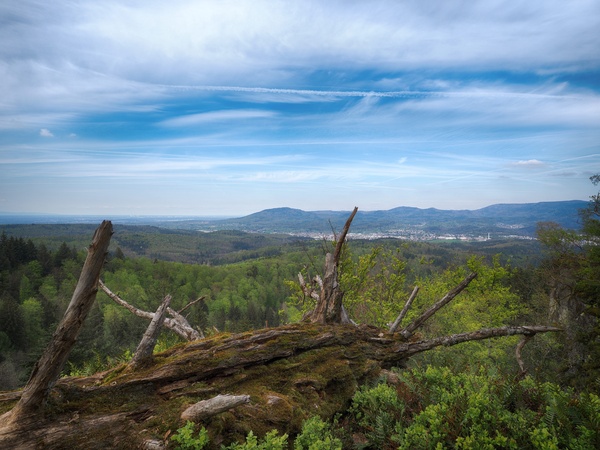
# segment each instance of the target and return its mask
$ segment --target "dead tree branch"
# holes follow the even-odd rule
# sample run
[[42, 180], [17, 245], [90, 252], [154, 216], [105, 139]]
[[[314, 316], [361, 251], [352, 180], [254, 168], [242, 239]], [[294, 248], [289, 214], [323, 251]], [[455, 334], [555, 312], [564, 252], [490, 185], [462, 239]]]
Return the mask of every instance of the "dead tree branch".
[[165, 314], [171, 300], [171, 296], [167, 295], [155, 313], [153, 318], [137, 348], [133, 357], [130, 365], [134, 370], [151, 362], [153, 353], [160, 329], [165, 319]]
[[[165, 317], [164, 326], [170, 329], [186, 340], [190, 341], [204, 338], [204, 334], [192, 328], [186, 318], [169, 307], [168, 306], [167, 311], [172, 317]], [[133, 314], [139, 317], [150, 320], [154, 319], [155, 313], [145, 311], [141, 310], [121, 299], [118, 295], [114, 293], [99, 279], [99, 286], [114, 302], [130, 311]], [[206, 297], [200, 297], [199, 299], [187, 305], [184, 309], [201, 300]]]
[[104, 221], [96, 230], [88, 250], [88, 254], [70, 303], [63, 317], [44, 352], [34, 367], [29, 380], [17, 405], [12, 409], [10, 419], [5, 423], [15, 423], [28, 418], [32, 418], [41, 411], [47, 400], [50, 391], [58, 379], [71, 350], [76, 341], [82, 326], [95, 300], [101, 270], [104, 264], [113, 230], [111, 221]]
[[520, 369], [519, 377], [523, 377], [526, 375], [527, 371], [524, 364], [521, 353], [524, 347], [533, 337], [533, 335], [524, 335], [519, 343], [516, 348], [515, 351], [516, 358]]
[[402, 310], [394, 322], [390, 327], [389, 332], [394, 333], [406, 315], [419, 290], [419, 286], [415, 286], [410, 296], [406, 302]]
[[532, 337], [537, 333], [556, 332], [564, 331], [560, 328], [547, 326], [508, 326], [497, 328], [483, 329], [476, 331], [458, 334], [426, 340], [416, 342], [404, 343], [397, 347], [396, 352], [406, 358], [413, 356], [415, 354], [430, 350], [439, 346], [451, 346], [465, 342], [471, 341], [488, 339], [498, 337], [517, 335], [522, 335]]
[[450, 291], [441, 299], [433, 305], [419, 317], [400, 332], [404, 338], [409, 338], [414, 332], [417, 329], [440, 309], [452, 300], [469, 285], [470, 282], [477, 277], [477, 273], [471, 273], [456, 287]]
[[334, 256], [334, 261], [336, 268], [339, 264], [339, 261], [341, 254], [342, 249], [344, 244], [352, 222], [358, 210], [358, 207], [355, 207], [346, 222], [339, 238], [337, 241]]

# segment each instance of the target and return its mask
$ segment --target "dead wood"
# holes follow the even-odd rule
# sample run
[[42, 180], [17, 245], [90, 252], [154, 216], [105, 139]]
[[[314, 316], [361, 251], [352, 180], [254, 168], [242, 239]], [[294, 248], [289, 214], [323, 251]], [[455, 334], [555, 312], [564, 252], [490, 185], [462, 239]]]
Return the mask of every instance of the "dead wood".
[[198, 422], [214, 415], [227, 411], [240, 405], [245, 404], [250, 402], [250, 395], [218, 395], [210, 399], [201, 401], [187, 408], [181, 415], [181, 420], [189, 420], [193, 422]]
[[519, 376], [520, 378], [524, 377], [527, 373], [524, 362], [522, 358], [522, 350], [527, 343], [533, 338], [533, 335], [523, 335], [520, 341], [515, 350], [515, 354], [520, 370]]
[[88, 250], [88, 254], [71, 300], [63, 317], [44, 352], [34, 367], [31, 376], [22, 393], [20, 400], [4, 420], [4, 427], [9, 427], [28, 420], [34, 420], [37, 414], [41, 412], [48, 398], [49, 393], [59, 377], [65, 363], [96, 297], [98, 282], [101, 270], [104, 264], [112, 232], [112, 225], [110, 221], [104, 221], [96, 230]]
[[[419, 341], [407, 341], [400, 333], [388, 334], [374, 327], [342, 325], [324, 325], [304, 323], [234, 335], [220, 335], [177, 347], [157, 355], [149, 366], [136, 371], [130, 371], [123, 367], [87, 378], [68, 378], [59, 380], [54, 391], [53, 402], [55, 414], [25, 426], [23, 433], [3, 436], [0, 431], [0, 448], [8, 442], [17, 442], [24, 447], [44, 435], [45, 448], [64, 448], [65, 440], [53, 431], [72, 419], [79, 435], [70, 437], [69, 446], [73, 449], [89, 449], [91, 432], [109, 447], [117, 433], [130, 444], [118, 448], [140, 448], [147, 439], [158, 439], [182, 425], [181, 413], [191, 406], [225, 391], [235, 395], [251, 395], [251, 405], [243, 404], [221, 415], [203, 419], [203, 425], [220, 429], [226, 442], [244, 438], [249, 429], [262, 434], [274, 428], [287, 433], [299, 433], [301, 424], [300, 419], [314, 414], [315, 408], [327, 418], [344, 411], [358, 386], [378, 376], [382, 368], [401, 366], [412, 356], [439, 346], [450, 346], [464, 342], [518, 334], [529, 336], [538, 333], [560, 331], [555, 327], [532, 326], [496, 328]], [[97, 411], [105, 403], [112, 406], [104, 414]], [[223, 419], [228, 424], [223, 431]], [[119, 424], [112, 420], [119, 416]], [[105, 416], [106, 423], [99, 422]]]
[[343, 304], [342, 302], [344, 293], [341, 289], [338, 279], [338, 268], [342, 250], [347, 235], [353, 219], [358, 211], [356, 206], [347, 220], [341, 234], [337, 240], [336, 247], [333, 254], [327, 252], [325, 260], [325, 274], [320, 284], [321, 288], [316, 306], [310, 315], [310, 321], [314, 323], [320, 323], [324, 324], [335, 323], [345, 323], [347, 316], [342, 313]]
[[446, 294], [445, 296], [433, 305], [400, 332], [405, 338], [409, 338], [413, 333], [440, 309], [452, 300], [469, 285], [470, 282], [477, 277], [477, 273], [471, 273], [457, 286]]
[[415, 286], [410, 296], [406, 302], [402, 310], [394, 322], [390, 327], [389, 332], [394, 333], [406, 315], [419, 290], [419, 286]]
[[[204, 299], [206, 297], [200, 297], [200, 298], [188, 304], [179, 312], [174, 311], [172, 308], [168, 307], [167, 311], [172, 317], [166, 317], [164, 321], [164, 326], [170, 329], [184, 339], [190, 341], [204, 338], [204, 334], [199, 332], [190, 325], [186, 318], [179, 313], [199, 301]], [[141, 310], [130, 304], [111, 291], [100, 279], [99, 282], [99, 287], [117, 304], [125, 308], [133, 314], [139, 317], [150, 320], [154, 318], [155, 313]]]
[[171, 296], [167, 295], [155, 313], [153, 318], [144, 334], [142, 339], [135, 352], [130, 365], [133, 370], [148, 364], [152, 360], [152, 356], [161, 327], [165, 319], [165, 314], [171, 300]]
[[[325, 276], [317, 279], [321, 289], [317, 306], [311, 316], [311, 322], [233, 335], [220, 335], [173, 348], [154, 357], [148, 364], [133, 371], [124, 366], [87, 378], [70, 378], [59, 380], [52, 391], [53, 413], [21, 422], [18, 427], [0, 426], [0, 448], [38, 448], [41, 441], [44, 448], [141, 448], [149, 442], [158, 445], [188, 417], [201, 421], [220, 435], [215, 443], [243, 439], [250, 429], [261, 435], [276, 427], [281, 432], [293, 434], [300, 431], [301, 419], [311, 417], [317, 410], [322, 417], [330, 418], [346, 409], [358, 386], [380, 374], [381, 370], [403, 365], [408, 358], [440, 346], [452, 346], [465, 342], [514, 335], [533, 336], [538, 333], [562, 331], [556, 327], [530, 326], [492, 328], [424, 340], [410, 340], [415, 330], [463, 290], [477, 275], [471, 274], [400, 333], [384, 333], [375, 327], [342, 325], [344, 310], [337, 272], [342, 246], [357, 208], [348, 219], [333, 254], [326, 254]], [[219, 399], [219, 392], [228, 392], [245, 400], [240, 403]], [[157, 327], [169, 304], [165, 300], [162, 310], [150, 315]], [[66, 437], [63, 432], [67, 425], [75, 432]], [[30, 394], [25, 390], [17, 406]], [[124, 302], [135, 315], [140, 311]], [[46, 386], [46, 399], [52, 387], [52, 383]], [[11, 416], [10, 412], [0, 418], [0, 423]], [[521, 359], [520, 346], [516, 358]]]

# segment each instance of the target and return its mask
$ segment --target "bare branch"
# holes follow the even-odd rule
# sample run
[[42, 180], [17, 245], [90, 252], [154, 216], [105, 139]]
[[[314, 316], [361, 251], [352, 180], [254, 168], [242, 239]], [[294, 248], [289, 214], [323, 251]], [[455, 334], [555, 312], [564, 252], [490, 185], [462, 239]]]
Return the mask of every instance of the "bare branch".
[[394, 333], [406, 315], [419, 290], [419, 286], [415, 286], [409, 298], [406, 302], [402, 310], [394, 322], [391, 326], [389, 330], [390, 333]]
[[205, 299], [206, 297], [207, 296], [202, 296], [197, 299], [189, 303], [180, 310], [177, 312], [180, 314], [184, 312], [187, 309], [197, 303]]
[[165, 318], [165, 322], [164, 325], [171, 329], [185, 339], [191, 341], [205, 338], [204, 334], [202, 330], [198, 331], [192, 327], [189, 323], [186, 318], [176, 311], [169, 307], [168, 306], [167, 311], [173, 318]]
[[69, 305], [63, 317], [44, 352], [35, 365], [29, 380], [19, 401], [12, 411], [10, 418], [6, 423], [15, 423], [28, 418], [33, 419], [44, 407], [51, 389], [58, 379], [72, 348], [76, 341], [82, 326], [96, 298], [98, 282], [105, 260], [113, 230], [111, 221], [103, 221], [96, 230], [77, 284]]
[[400, 332], [404, 338], [409, 338], [414, 332], [419, 327], [440, 309], [452, 300], [467, 287], [470, 282], [477, 277], [477, 273], [471, 273], [456, 287], [445, 295], [445, 296], [427, 310], [419, 317]]
[[520, 376], [522, 377], [526, 375], [527, 371], [525, 368], [524, 362], [523, 362], [521, 354], [522, 350], [527, 343], [528, 342], [533, 338], [533, 335], [524, 335], [521, 340], [517, 346], [515, 351], [516, 357], [520, 370]]
[[[168, 306], [167, 311], [173, 318], [166, 317], [164, 322], [164, 326], [170, 329], [184, 339], [190, 341], [200, 339], [204, 337], [203, 334], [192, 328], [188, 321], [180, 314], [169, 307]], [[125, 308], [135, 315], [149, 320], [153, 320], [155, 313], [144, 311], [137, 308], [123, 300], [118, 295], [114, 293], [99, 279], [99, 287], [114, 301], [119, 305]]]
[[463, 333], [416, 342], [403, 343], [396, 349], [396, 353], [401, 353], [403, 359], [439, 346], [451, 346], [465, 342], [505, 336], [519, 335], [532, 336], [538, 333], [553, 332], [557, 332], [564, 331], [560, 328], [545, 326], [507, 326], [507, 327], [484, 329], [472, 332]]
[[111, 291], [103, 282], [102, 280], [99, 280], [99, 287], [116, 303], [121, 306], [125, 308], [135, 315], [147, 319], [152, 320], [154, 316], [154, 313], [141, 310], [128, 303], [122, 299], [116, 294]]

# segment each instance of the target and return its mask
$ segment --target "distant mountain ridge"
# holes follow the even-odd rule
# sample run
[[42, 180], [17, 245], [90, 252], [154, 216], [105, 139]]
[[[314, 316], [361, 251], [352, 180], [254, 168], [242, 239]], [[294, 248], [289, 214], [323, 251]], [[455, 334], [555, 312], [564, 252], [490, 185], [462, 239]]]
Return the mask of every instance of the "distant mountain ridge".
[[[356, 234], [406, 237], [423, 238], [462, 236], [472, 237], [493, 235], [497, 237], [534, 237], [537, 223], [550, 221], [555, 222], [566, 228], [579, 229], [579, 211], [587, 206], [587, 201], [572, 201], [546, 202], [522, 204], [497, 204], [475, 210], [441, 210], [433, 208], [423, 209], [412, 207], [399, 207], [388, 210], [368, 211], [359, 210], [352, 224], [352, 233]], [[198, 227], [204, 231], [230, 229], [244, 231], [268, 233], [317, 234], [330, 234], [333, 229], [340, 230], [351, 211], [307, 211], [286, 207], [262, 210], [244, 217], [199, 223], [188, 220], [185, 228]], [[183, 227], [184, 223], [180, 222], [171, 226]]]
[[[455, 239], [520, 238], [534, 238], [538, 222], [555, 222], [566, 228], [580, 229], [579, 211], [589, 205], [585, 200], [564, 201], [517, 204], [497, 204], [474, 210], [442, 210], [434, 208], [425, 209], [403, 206], [387, 210], [365, 211], [359, 209], [351, 227], [351, 235], [368, 238], [395, 237], [416, 240]], [[340, 231], [351, 211], [307, 211], [286, 207], [268, 209], [238, 218], [135, 216], [60, 216], [28, 214], [24, 215], [0, 213], [0, 224], [97, 224], [104, 219], [111, 219], [115, 224], [139, 226], [152, 226], [164, 229], [194, 231], [214, 231], [229, 230], [264, 233], [279, 233], [310, 237], [330, 236], [333, 230]]]

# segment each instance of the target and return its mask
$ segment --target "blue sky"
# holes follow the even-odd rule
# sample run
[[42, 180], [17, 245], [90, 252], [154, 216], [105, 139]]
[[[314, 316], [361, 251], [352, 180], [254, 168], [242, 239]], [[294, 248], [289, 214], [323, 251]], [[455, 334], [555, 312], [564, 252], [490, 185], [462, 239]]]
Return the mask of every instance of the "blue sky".
[[597, 0], [459, 1], [346, 1], [276, 0], [166, 1], [148, 0], [58, 1], [4, 0], [0, 5], [0, 211], [108, 215], [242, 215], [281, 205], [309, 210], [389, 209], [398, 206], [447, 209], [477, 209], [491, 204], [586, 199], [596, 192], [588, 177], [600, 171], [600, 4]]

